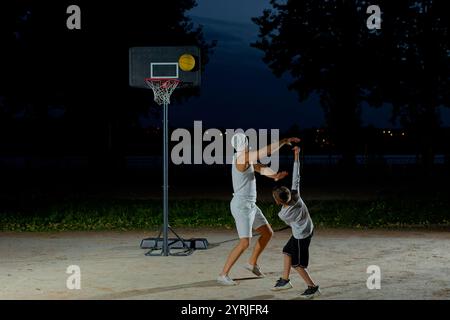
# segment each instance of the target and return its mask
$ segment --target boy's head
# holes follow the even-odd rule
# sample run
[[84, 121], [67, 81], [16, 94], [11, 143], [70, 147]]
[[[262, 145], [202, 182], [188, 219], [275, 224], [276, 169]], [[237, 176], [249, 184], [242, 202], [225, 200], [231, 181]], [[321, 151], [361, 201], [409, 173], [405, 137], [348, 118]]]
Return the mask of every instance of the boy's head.
[[287, 187], [283, 186], [278, 186], [274, 188], [272, 194], [276, 204], [281, 205], [287, 204], [290, 202], [291, 198], [291, 193], [289, 189]]

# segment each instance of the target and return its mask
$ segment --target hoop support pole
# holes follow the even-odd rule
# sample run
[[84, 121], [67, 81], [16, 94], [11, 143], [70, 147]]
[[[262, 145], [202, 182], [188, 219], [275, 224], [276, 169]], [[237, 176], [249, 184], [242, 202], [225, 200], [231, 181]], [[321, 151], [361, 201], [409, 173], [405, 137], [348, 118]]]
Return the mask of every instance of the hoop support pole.
[[168, 235], [168, 230], [169, 226], [168, 217], [169, 214], [168, 209], [168, 105], [166, 101], [163, 104], [163, 256], [169, 256]]

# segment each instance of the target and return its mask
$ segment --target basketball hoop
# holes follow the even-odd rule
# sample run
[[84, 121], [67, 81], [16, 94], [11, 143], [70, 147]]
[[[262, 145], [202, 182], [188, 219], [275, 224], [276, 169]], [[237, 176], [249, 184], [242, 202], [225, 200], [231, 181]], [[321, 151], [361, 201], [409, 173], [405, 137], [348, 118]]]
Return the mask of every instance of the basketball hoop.
[[[196, 88], [200, 87], [201, 69], [201, 51], [199, 47], [193, 46], [164, 46], [162, 47], [133, 47], [129, 49], [129, 85], [135, 88], [152, 89], [155, 102], [162, 107], [163, 137], [162, 163], [163, 183], [163, 223], [160, 233], [157, 238], [144, 239], [141, 245], [141, 249], [150, 246], [150, 250], [145, 254], [149, 256], [190, 255], [197, 247], [197, 239], [183, 240], [169, 225], [168, 179], [169, 163], [169, 129], [168, 122], [170, 98], [174, 90], [182, 85], [186, 88]], [[204, 248], [208, 247], [205, 239], [200, 239]], [[169, 230], [174, 234], [176, 238], [169, 238]], [[180, 249], [182, 252], [171, 252], [171, 249]]]
[[166, 105], [170, 104], [170, 99], [172, 92], [176, 89], [178, 85], [181, 81], [177, 79], [171, 78], [146, 78], [145, 81], [149, 87], [153, 90], [154, 96], [154, 101], [159, 105]]

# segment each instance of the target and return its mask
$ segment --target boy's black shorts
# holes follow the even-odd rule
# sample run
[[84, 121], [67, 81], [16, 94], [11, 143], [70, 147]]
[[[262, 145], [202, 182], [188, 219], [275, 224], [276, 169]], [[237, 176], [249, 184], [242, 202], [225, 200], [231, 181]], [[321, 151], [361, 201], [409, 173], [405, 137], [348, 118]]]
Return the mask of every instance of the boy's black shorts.
[[309, 261], [309, 247], [313, 233], [309, 237], [302, 239], [297, 239], [292, 236], [284, 247], [283, 249], [283, 253], [289, 255], [292, 259], [292, 267], [298, 267], [307, 268]]

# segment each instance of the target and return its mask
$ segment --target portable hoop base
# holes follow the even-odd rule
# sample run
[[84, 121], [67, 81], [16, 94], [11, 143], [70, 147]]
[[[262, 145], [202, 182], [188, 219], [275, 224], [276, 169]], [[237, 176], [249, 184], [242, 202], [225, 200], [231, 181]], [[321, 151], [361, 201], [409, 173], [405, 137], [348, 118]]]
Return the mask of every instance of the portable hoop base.
[[[159, 234], [157, 238], [149, 238], [141, 240], [141, 249], [151, 249], [144, 255], [149, 256], [165, 256], [169, 255], [174, 256], [186, 256], [191, 255], [195, 248], [192, 248], [190, 243], [186, 240], [182, 239], [169, 225], [168, 229], [177, 237], [169, 239], [161, 238], [161, 234], [165, 230], [160, 230]], [[174, 252], [170, 252], [171, 249], [176, 249], [180, 251]], [[167, 240], [167, 251], [165, 251], [165, 243]]]
[[[172, 238], [168, 239], [170, 249], [177, 249], [179, 250], [184, 249], [187, 247], [193, 250], [205, 250], [209, 248], [209, 242], [204, 238], [194, 238], [186, 239]], [[149, 237], [151, 238], [146, 238], [141, 241], [140, 249], [150, 249], [152, 252], [158, 250], [162, 250], [163, 242], [163, 237]], [[172, 230], [169, 226], [169, 230], [172, 231]]]

